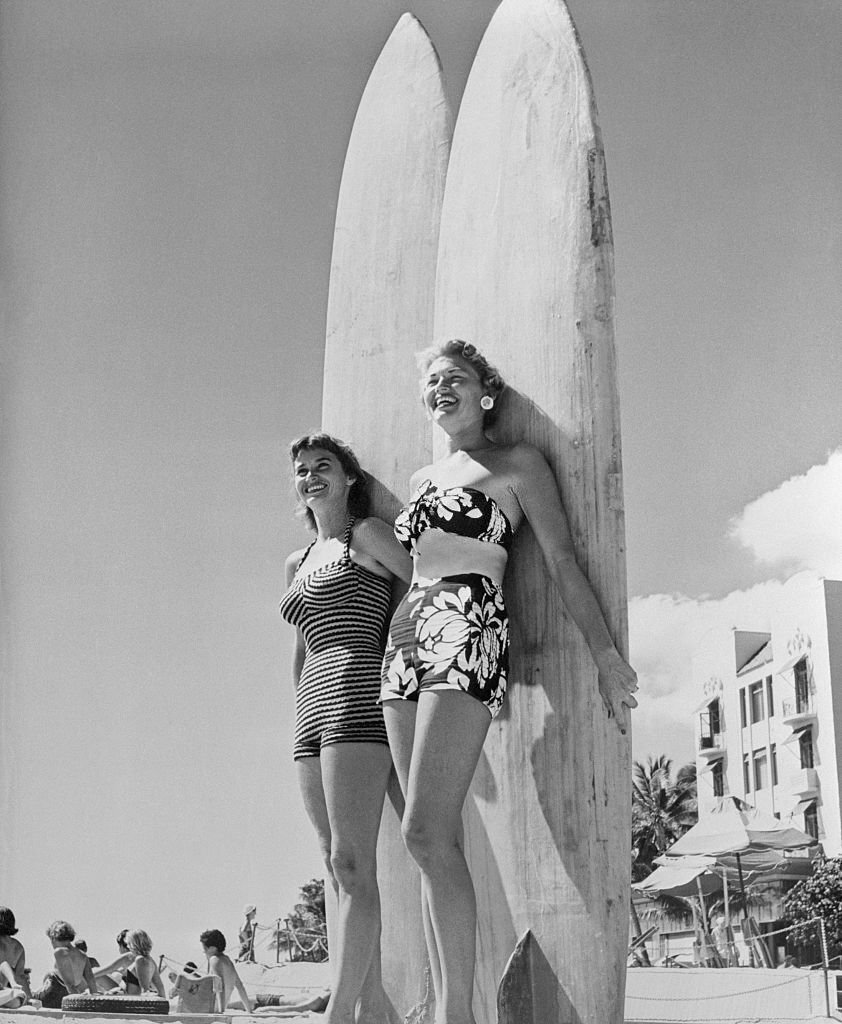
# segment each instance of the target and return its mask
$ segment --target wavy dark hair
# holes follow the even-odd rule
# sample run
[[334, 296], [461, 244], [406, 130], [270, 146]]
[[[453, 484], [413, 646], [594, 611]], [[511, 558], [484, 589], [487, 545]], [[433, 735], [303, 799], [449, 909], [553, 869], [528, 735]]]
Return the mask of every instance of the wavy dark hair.
[[[345, 442], [325, 432], [316, 432], [304, 435], [291, 443], [289, 447], [290, 460], [294, 463], [301, 452], [319, 449], [330, 452], [337, 457], [344, 472], [355, 479], [348, 493], [348, 514], [355, 519], [364, 519], [370, 514], [370, 500], [368, 476], [362, 469], [354, 452]], [[311, 531], [316, 529], [315, 517], [309, 508], [301, 507], [300, 512]]]
[[484, 411], [483, 426], [490, 427], [496, 422], [498, 411], [497, 400], [507, 386], [500, 373], [482, 354], [473, 343], [455, 338], [451, 338], [438, 343], [420, 352], [416, 356], [418, 366], [423, 375], [435, 359], [445, 356], [456, 356], [467, 362], [478, 374], [481, 385], [488, 395], [495, 400], [495, 405], [489, 410]]
[[18, 931], [16, 924], [15, 915], [11, 909], [7, 907], [0, 907], [0, 936], [14, 936]]

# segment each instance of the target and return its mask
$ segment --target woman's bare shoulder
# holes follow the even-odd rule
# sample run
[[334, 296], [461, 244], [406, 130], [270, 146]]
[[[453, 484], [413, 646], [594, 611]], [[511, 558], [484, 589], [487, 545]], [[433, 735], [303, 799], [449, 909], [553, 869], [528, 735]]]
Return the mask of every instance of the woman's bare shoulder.
[[288, 556], [285, 562], [285, 576], [287, 583], [291, 582], [303, 556], [306, 549], [302, 548], [294, 551]]
[[409, 487], [410, 497], [414, 497], [421, 484], [431, 479], [433, 475], [434, 469], [433, 465], [428, 464], [415, 471], [410, 478], [409, 483]]

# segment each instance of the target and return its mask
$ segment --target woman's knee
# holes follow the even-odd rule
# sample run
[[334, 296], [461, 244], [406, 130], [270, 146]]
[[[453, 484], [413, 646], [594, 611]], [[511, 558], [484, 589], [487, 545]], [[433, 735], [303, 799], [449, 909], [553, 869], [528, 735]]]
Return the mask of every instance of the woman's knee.
[[442, 828], [440, 823], [433, 823], [405, 812], [402, 824], [402, 834], [407, 850], [422, 870], [433, 870], [437, 864], [444, 863], [450, 851], [458, 845], [457, 836]]
[[331, 872], [340, 889], [349, 894], [354, 894], [376, 889], [376, 868], [374, 863], [369, 864], [365, 858], [352, 848], [340, 845], [333, 848], [330, 857]]

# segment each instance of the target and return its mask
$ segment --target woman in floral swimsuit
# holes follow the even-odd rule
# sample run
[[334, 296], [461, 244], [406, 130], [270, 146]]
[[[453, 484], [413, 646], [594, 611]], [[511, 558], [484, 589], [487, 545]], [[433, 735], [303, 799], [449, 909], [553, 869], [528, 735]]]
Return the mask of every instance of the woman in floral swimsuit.
[[476, 909], [472, 883], [460, 843], [461, 811], [490, 723], [504, 702], [508, 661], [508, 621], [501, 587], [511, 542], [524, 517], [530, 522], [552, 578], [594, 656], [603, 703], [624, 733], [637, 686], [636, 675], [617, 651], [590, 583], [578, 565], [558, 488], [550, 467], [537, 449], [527, 443], [497, 444], [486, 435], [505, 383], [472, 344], [454, 339], [421, 355], [422, 399], [427, 414], [446, 435], [449, 453], [412, 476], [412, 500], [398, 515], [395, 534], [414, 557], [412, 585], [393, 617], [383, 665], [381, 695], [390, 747], [406, 801], [402, 825], [406, 846], [422, 870], [425, 929], [435, 991], [437, 1019], [452, 1024], [476, 1024], [471, 1009], [475, 960]]

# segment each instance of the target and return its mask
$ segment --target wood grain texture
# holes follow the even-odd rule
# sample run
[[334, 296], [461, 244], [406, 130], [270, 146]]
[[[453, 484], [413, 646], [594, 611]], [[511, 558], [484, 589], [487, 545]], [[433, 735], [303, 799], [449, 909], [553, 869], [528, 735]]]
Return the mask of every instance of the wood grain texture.
[[[435, 337], [460, 337], [475, 342], [509, 382], [496, 434], [501, 439], [527, 438], [543, 451], [554, 469], [571, 523], [579, 561], [594, 586], [621, 651], [626, 651], [626, 599], [620, 437], [613, 329], [613, 245], [603, 152], [590, 79], [572, 21], [561, 0], [502, 0], [474, 60], [455, 129], [442, 216], [436, 290]], [[529, 528], [522, 528], [505, 582], [513, 626], [513, 661], [507, 706], [492, 726], [465, 810], [466, 845], [478, 896], [479, 933], [476, 1019], [494, 1021], [496, 987], [519, 936], [530, 929], [534, 1021], [618, 1024], [622, 1021], [628, 904], [630, 794], [629, 741], [604, 714], [591, 655], [551, 583]]]
[[[445, 98], [439, 59], [422, 25], [413, 17], [405, 14], [395, 27], [371, 73], [357, 113], [347, 151], [337, 207], [328, 302], [322, 426], [351, 444], [365, 469], [374, 477], [375, 512], [390, 523], [407, 495], [409, 477], [417, 467], [431, 460], [431, 433], [421, 410], [414, 353], [428, 346], [432, 332], [437, 242], [453, 120]], [[378, 850], [384, 930], [382, 939], [384, 986], [401, 1018], [424, 1000], [426, 955], [420, 912], [420, 882], [417, 868], [404, 849], [396, 812], [386, 803]]]

